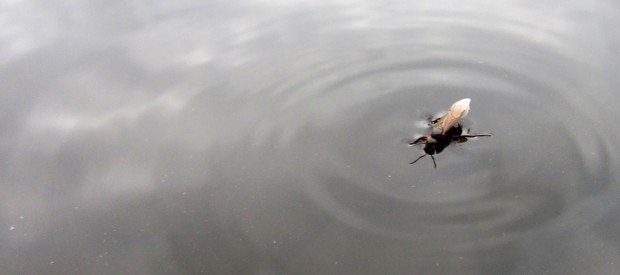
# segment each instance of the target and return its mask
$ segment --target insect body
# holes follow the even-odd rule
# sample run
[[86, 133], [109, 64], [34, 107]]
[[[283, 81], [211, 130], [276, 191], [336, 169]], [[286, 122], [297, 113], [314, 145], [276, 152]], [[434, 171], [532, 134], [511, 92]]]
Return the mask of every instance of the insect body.
[[468, 134], [464, 135], [462, 134], [463, 130], [461, 125], [459, 124], [459, 120], [467, 115], [470, 109], [470, 105], [471, 99], [465, 98], [454, 103], [446, 113], [438, 119], [430, 121], [431, 131], [430, 135], [423, 136], [415, 140], [410, 142], [410, 145], [425, 144], [424, 148], [425, 154], [419, 157], [409, 164], [412, 164], [427, 155], [431, 156], [435, 169], [436, 167], [436, 162], [433, 155], [441, 152], [452, 143], [455, 142], [459, 143], [467, 141], [467, 138], [476, 137], [488, 137], [492, 134], [478, 134], [472, 135]]

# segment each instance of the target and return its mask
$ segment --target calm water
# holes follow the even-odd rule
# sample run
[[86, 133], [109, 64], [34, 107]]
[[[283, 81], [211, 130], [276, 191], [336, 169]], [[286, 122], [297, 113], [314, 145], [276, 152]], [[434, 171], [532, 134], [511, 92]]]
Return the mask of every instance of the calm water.
[[[143, 1], [50, 3], [6, 0], [0, 6], [0, 200], [0, 264], [4, 274], [619, 274], [620, 268], [620, 191], [618, 109], [620, 98], [620, 5], [615, 1], [383, 1], [372, 3], [342, 1], [239, 1], [184, 2], [164, 3]], [[463, 124], [475, 133], [492, 132], [494, 136], [451, 146], [437, 156], [436, 170], [428, 157], [413, 165], [408, 164], [424, 152], [420, 147], [407, 147], [407, 141], [424, 133], [424, 117], [445, 111], [455, 100], [472, 97], [472, 110]]]

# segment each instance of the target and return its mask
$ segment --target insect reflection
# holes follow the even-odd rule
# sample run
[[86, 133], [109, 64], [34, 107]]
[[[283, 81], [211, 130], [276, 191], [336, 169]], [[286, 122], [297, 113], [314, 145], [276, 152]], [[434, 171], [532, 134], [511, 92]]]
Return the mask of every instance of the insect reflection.
[[412, 145], [424, 144], [424, 150], [425, 154], [419, 157], [409, 164], [413, 164], [427, 155], [431, 157], [435, 168], [437, 167], [435, 159], [433, 155], [437, 154], [441, 152], [452, 143], [459, 143], [466, 142], [468, 138], [477, 137], [490, 137], [492, 134], [469, 134], [469, 132], [463, 136], [463, 127], [459, 124], [459, 120], [467, 115], [470, 109], [470, 105], [471, 99], [465, 98], [454, 103], [448, 111], [442, 116], [436, 120], [430, 121], [431, 131], [429, 135], [425, 135], [408, 143]]

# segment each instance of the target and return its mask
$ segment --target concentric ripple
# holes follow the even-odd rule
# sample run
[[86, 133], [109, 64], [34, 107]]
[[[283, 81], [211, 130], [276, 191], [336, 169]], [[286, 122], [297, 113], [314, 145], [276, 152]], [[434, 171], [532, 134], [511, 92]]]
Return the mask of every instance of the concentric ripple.
[[[345, 229], [329, 227], [320, 217], [327, 215], [338, 224], [373, 239], [412, 242], [433, 251], [444, 249], [456, 253], [474, 250], [488, 251], [511, 245], [528, 232], [548, 225], [564, 215], [585, 196], [605, 190], [617, 174], [611, 168], [618, 158], [608, 152], [619, 151], [613, 140], [620, 135], [598, 118], [608, 118], [613, 111], [585, 92], [598, 88], [600, 94], [612, 94], [612, 83], [595, 83], [583, 75], [598, 68], [589, 59], [579, 58], [582, 45], [574, 43], [570, 28], [540, 29], [540, 25], [526, 23], [501, 14], [473, 12], [428, 13], [403, 24], [386, 24], [383, 28], [357, 27], [352, 39], [362, 51], [323, 56], [319, 45], [308, 45], [307, 54], [284, 52], [282, 59], [294, 63], [275, 64], [274, 75], [281, 82], [257, 89], [262, 92], [236, 106], [244, 115], [231, 115], [226, 124], [240, 123], [254, 126], [233, 131], [224, 136], [236, 136], [230, 141], [219, 141], [217, 150], [212, 151], [214, 171], [219, 171], [216, 180], [231, 183], [245, 191], [233, 196], [234, 200], [216, 202], [237, 209], [236, 220], [244, 228], [262, 228], [246, 232], [250, 238], [262, 244], [280, 233], [299, 237], [311, 231], [320, 243], [332, 241]], [[405, 141], [425, 133], [424, 116], [446, 110], [453, 102], [466, 97], [472, 98], [472, 110], [463, 124], [474, 133], [492, 132], [494, 137], [473, 139], [465, 143], [451, 146], [436, 156], [438, 168], [434, 170], [430, 159], [423, 159], [414, 165], [408, 164], [424, 152], [421, 147], [409, 147]], [[260, 221], [251, 218], [272, 211], [280, 213], [291, 227], [279, 228], [274, 220]], [[345, 48], [352, 42], [338, 40], [336, 34], [325, 39]], [[241, 172], [232, 170], [226, 159], [239, 164]], [[227, 157], [232, 150], [244, 156]], [[309, 224], [320, 227], [300, 230]], [[242, 206], [232, 202], [244, 201]]]

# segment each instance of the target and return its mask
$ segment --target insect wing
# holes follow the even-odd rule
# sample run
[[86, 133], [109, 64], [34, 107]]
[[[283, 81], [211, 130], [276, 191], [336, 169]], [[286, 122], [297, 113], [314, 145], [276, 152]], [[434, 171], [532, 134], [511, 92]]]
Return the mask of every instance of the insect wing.
[[466, 98], [456, 102], [452, 105], [447, 113], [443, 115], [433, 127], [434, 128], [442, 128], [442, 133], [440, 134], [444, 134], [458, 123], [461, 118], [465, 117], [468, 113], [470, 109], [470, 104], [471, 100], [470, 98]]

